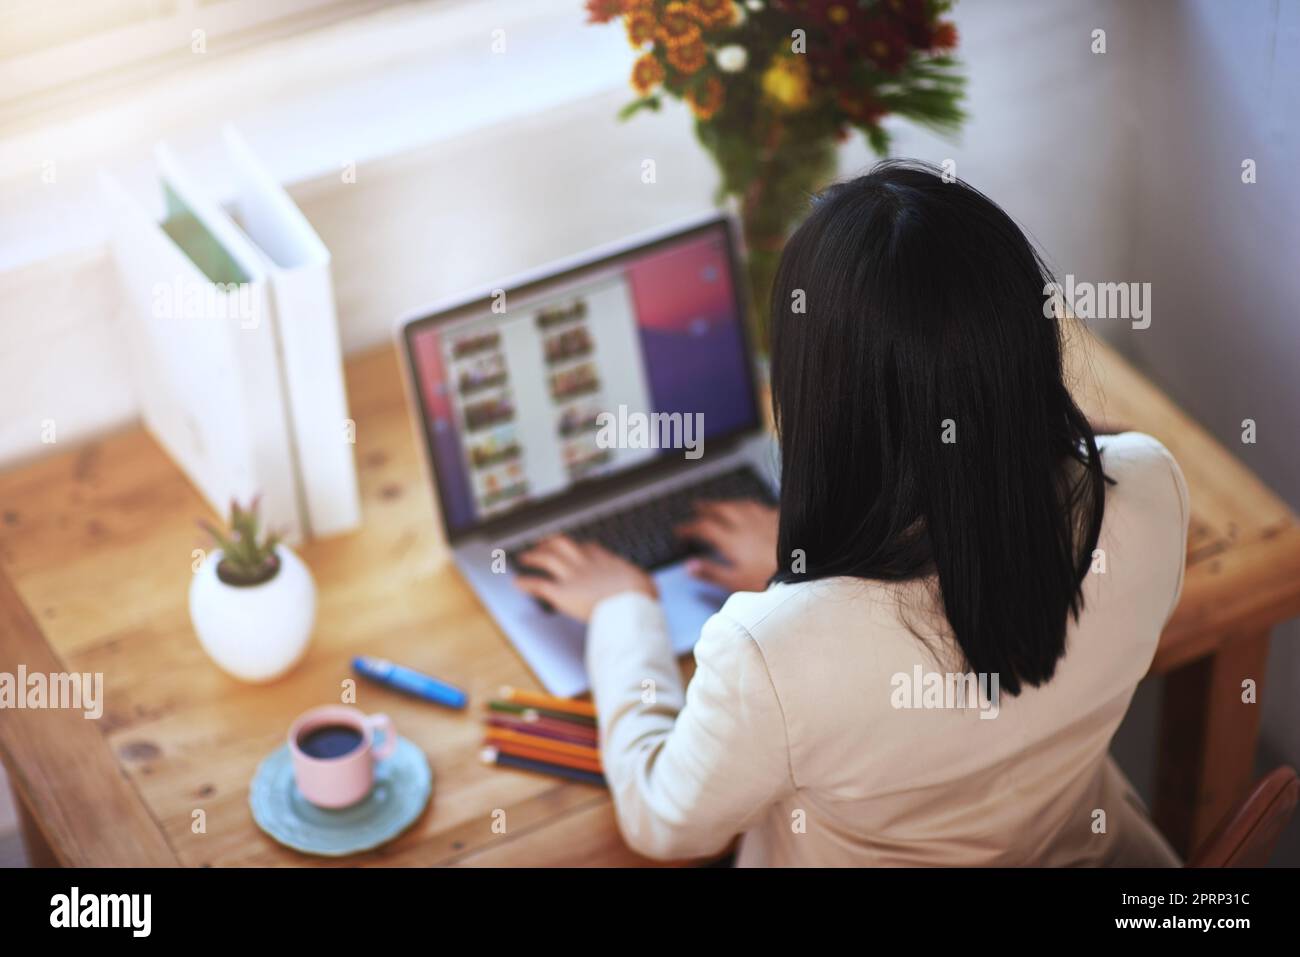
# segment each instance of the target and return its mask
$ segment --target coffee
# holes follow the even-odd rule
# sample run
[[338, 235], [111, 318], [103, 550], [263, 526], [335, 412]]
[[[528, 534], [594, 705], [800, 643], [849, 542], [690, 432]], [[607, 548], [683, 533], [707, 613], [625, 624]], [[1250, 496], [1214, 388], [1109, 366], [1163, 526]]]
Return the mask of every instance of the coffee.
[[346, 756], [358, 748], [364, 742], [364, 735], [360, 730], [352, 726], [343, 724], [331, 724], [315, 727], [305, 732], [298, 738], [298, 747], [305, 754], [316, 759], [332, 759]]
[[400, 742], [391, 720], [384, 714], [368, 715], [354, 707], [330, 705], [311, 709], [298, 717], [290, 727], [287, 737], [296, 788], [305, 800], [318, 807], [330, 809], [349, 807], [366, 798], [373, 790], [376, 765], [393, 756]]

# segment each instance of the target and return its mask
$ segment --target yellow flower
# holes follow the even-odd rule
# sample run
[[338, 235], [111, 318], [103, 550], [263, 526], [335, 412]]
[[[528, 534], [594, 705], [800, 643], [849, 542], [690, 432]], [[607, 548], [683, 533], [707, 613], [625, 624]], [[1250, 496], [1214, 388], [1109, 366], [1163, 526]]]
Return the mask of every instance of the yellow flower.
[[724, 100], [724, 87], [720, 79], [715, 76], [709, 76], [701, 83], [692, 88], [687, 94], [686, 98], [695, 116], [701, 120], [709, 120], [721, 107]]
[[653, 13], [650, 9], [645, 8], [631, 11], [625, 15], [624, 20], [629, 40], [633, 47], [639, 48], [654, 40], [657, 26]]
[[647, 53], [638, 59], [634, 66], [631, 81], [633, 87], [640, 95], [644, 96], [664, 79], [665, 73], [663, 66], [653, 53]]
[[706, 63], [708, 59], [707, 48], [701, 39], [691, 43], [667, 49], [667, 60], [676, 70], [685, 75], [691, 75], [699, 71]]
[[762, 90], [767, 97], [786, 110], [794, 111], [807, 107], [810, 97], [810, 82], [807, 64], [803, 56], [775, 57], [761, 78]]

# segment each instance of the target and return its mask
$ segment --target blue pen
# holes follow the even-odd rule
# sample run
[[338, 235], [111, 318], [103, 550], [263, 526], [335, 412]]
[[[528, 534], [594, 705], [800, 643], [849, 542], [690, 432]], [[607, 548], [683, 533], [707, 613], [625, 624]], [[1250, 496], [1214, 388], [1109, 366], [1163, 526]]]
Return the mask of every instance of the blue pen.
[[465, 691], [420, 672], [395, 664], [388, 660], [366, 656], [358, 656], [353, 659], [353, 669], [359, 676], [370, 679], [398, 691], [453, 709], [464, 709], [469, 697]]

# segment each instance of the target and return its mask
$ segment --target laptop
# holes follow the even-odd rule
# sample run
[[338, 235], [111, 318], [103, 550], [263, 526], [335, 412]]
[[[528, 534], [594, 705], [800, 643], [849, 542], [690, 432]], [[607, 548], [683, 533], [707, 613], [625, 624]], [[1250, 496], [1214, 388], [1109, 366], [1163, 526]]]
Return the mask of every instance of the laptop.
[[727, 594], [686, 574], [683, 563], [695, 547], [671, 533], [701, 498], [746, 498], [775, 501], [778, 458], [759, 406], [732, 220], [717, 214], [576, 257], [402, 319], [399, 329], [403, 366], [441, 521], [456, 566], [542, 684], [553, 694], [573, 697], [589, 688], [583, 658], [585, 625], [544, 606], [516, 588], [517, 556], [531, 544], [557, 531], [598, 542], [647, 569], [656, 581], [676, 653], [689, 652], [707, 618], [719, 609]]

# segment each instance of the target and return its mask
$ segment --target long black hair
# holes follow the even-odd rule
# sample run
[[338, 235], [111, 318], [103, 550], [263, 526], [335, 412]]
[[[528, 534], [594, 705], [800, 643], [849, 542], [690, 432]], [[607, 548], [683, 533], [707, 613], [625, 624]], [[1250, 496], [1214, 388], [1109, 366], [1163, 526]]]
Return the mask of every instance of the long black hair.
[[1088, 572], [1103, 518], [1106, 480], [1092, 429], [1068, 391], [1063, 375], [1061, 322], [1044, 305], [1051, 272], [1011, 218], [982, 193], [917, 161], [885, 161], [865, 175], [827, 188], [785, 248], [772, 293], [771, 388], [782, 459], [777, 582], [842, 576], [896, 582], [936, 577], [944, 615], [969, 670], [999, 675], [1000, 688], [1013, 695], [1048, 681], [1064, 652], [1068, 620], [1082, 610], [1082, 580]]

